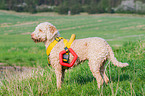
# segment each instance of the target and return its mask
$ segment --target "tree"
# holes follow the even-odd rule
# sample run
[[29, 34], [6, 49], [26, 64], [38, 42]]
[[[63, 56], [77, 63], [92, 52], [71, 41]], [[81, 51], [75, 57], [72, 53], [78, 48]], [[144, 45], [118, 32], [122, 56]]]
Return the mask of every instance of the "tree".
[[4, 0], [0, 0], [1, 4], [0, 2], [0, 9], [6, 9], [6, 1]]

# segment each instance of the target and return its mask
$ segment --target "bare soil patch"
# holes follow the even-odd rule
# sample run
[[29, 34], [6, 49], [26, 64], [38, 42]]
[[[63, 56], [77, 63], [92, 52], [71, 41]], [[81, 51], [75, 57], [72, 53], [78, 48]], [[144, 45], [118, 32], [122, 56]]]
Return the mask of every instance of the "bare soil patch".
[[33, 21], [35, 22], [27, 22], [19, 23], [12, 26], [18, 26], [27, 25], [36, 24], [40, 23], [37, 21]]
[[35, 22], [21, 22], [23, 23], [19, 22], [17, 24], [5, 23], [0, 24], [0, 27], [5, 27], [18, 26], [29, 25], [36, 24], [40, 23], [37, 21], [33, 21]]
[[121, 28], [121, 29], [126, 30], [124, 29], [129, 29], [140, 28], [144, 28], [145, 26], [145, 25], [136, 25], [138, 26], [133, 26]]
[[1, 74], [7, 71], [15, 72], [19, 72], [17, 71], [21, 72], [34, 69], [36, 68], [31, 67], [17, 66], [9, 66], [5, 63], [0, 63], [0, 74]]
[[12, 77], [17, 75], [24, 78], [29, 78], [30, 76], [28, 75], [32, 75], [32, 70], [37, 69], [32, 67], [28, 67], [14, 66], [4, 66], [4, 63], [0, 63], [1, 64], [0, 67], [0, 85], [2, 85], [1, 79], [2, 80], [7, 79], [11, 79]]
[[2, 23], [1, 25], [0, 23], [0, 27], [10, 27], [8, 26], [12, 23]]
[[139, 25], [135, 27], [140, 28], [145, 27], [145, 25]]

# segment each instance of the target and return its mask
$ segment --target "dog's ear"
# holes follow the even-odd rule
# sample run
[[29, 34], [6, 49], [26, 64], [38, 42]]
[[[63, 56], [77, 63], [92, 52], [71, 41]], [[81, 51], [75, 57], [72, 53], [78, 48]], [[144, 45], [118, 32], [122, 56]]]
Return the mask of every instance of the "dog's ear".
[[50, 40], [56, 36], [54, 35], [56, 35], [58, 30], [57, 30], [55, 26], [51, 25], [49, 25], [46, 27], [47, 33], [47, 39]]
[[49, 27], [50, 33], [54, 34], [56, 31], [57, 33], [57, 29], [53, 26], [51, 26]]

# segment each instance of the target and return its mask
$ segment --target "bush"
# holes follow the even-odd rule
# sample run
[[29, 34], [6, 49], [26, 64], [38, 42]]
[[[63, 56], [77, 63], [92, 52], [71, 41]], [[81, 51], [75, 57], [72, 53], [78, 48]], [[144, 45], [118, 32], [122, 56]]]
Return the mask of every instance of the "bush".
[[57, 12], [60, 14], [68, 14], [68, 11], [71, 11], [71, 14], [74, 15], [75, 14], [79, 14], [82, 10], [82, 8], [80, 4], [75, 4], [71, 6], [70, 6], [67, 4], [63, 4], [59, 5], [56, 9], [56, 13]]
[[115, 13], [114, 9], [110, 7], [108, 9], [107, 7], [107, 12], [110, 13]]
[[56, 12], [58, 12], [60, 14], [68, 14], [69, 9], [68, 6], [60, 5], [56, 8]]
[[31, 13], [37, 13], [36, 8], [36, 6], [34, 5], [29, 5], [26, 10], [27, 11]]
[[55, 6], [42, 5], [41, 6], [37, 6], [36, 8], [37, 12], [53, 12], [55, 8]]
[[94, 5], [88, 5], [87, 8], [86, 6], [84, 10], [90, 14], [94, 14], [97, 13], [98, 9], [96, 4], [92, 4]]
[[14, 6], [13, 10], [17, 11], [18, 12], [22, 12], [26, 9], [24, 7], [20, 7]]
[[[87, 6], [89, 7], [85, 7], [86, 9], [84, 10], [90, 14], [100, 13], [104, 13], [107, 12], [107, 7], [109, 10], [109, 6], [106, 5], [106, 3], [109, 4], [107, 2], [103, 2], [103, 1], [99, 3], [95, 3], [93, 2], [89, 5]], [[105, 3], [105, 4], [104, 5], [104, 3]]]
[[115, 8], [115, 12], [120, 13], [132, 13], [145, 14], [145, 4], [143, 2], [139, 1], [134, 2], [133, 0], [129, 0], [131, 1], [128, 0], [126, 1], [122, 1], [120, 5], [119, 6]]
[[71, 12], [72, 16], [74, 14], [80, 14], [78, 13], [82, 12], [82, 8], [81, 5], [77, 4], [75, 5], [74, 5], [69, 8]]

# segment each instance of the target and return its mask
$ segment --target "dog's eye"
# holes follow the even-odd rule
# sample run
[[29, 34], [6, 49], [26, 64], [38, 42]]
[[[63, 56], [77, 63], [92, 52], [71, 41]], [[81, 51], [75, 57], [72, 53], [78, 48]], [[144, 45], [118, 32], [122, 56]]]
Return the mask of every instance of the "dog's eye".
[[40, 28], [39, 31], [39, 32], [43, 32]]

